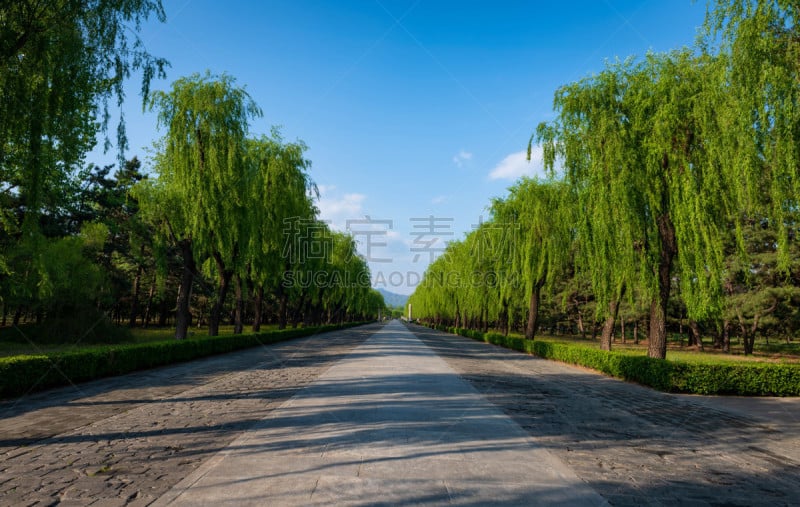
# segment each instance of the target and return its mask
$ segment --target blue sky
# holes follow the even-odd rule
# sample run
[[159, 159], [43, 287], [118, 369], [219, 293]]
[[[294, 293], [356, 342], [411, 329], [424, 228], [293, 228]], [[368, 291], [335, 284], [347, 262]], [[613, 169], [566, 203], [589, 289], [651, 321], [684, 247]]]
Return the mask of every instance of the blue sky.
[[[164, 0], [168, 22], [145, 24], [141, 36], [149, 51], [172, 62], [166, 80], [154, 82], [153, 89], [167, 89], [175, 78], [198, 72], [227, 73], [238, 79], [265, 113], [251, 126], [254, 134], [265, 133], [278, 124], [287, 140], [301, 139], [308, 144], [312, 177], [322, 190], [318, 208], [335, 229], [346, 230], [349, 220], [374, 220], [375, 224], [349, 223], [364, 254], [371, 241], [371, 267], [375, 284], [397, 293], [410, 294], [436, 249], [449, 239], [459, 239], [484, 217], [491, 198], [502, 196], [518, 176], [541, 172], [541, 162], [526, 163], [523, 152], [537, 123], [552, 119], [552, 98], [557, 87], [602, 70], [605, 61], [691, 45], [705, 14], [705, 2], [686, 0], [600, 0], [587, 2], [384, 0], [274, 0], [256, 1]], [[137, 81], [130, 82], [124, 107], [132, 155], [146, 158], [144, 149], [160, 136], [153, 113], [142, 113]], [[101, 164], [116, 160], [112, 153], [92, 152], [86, 161]]]

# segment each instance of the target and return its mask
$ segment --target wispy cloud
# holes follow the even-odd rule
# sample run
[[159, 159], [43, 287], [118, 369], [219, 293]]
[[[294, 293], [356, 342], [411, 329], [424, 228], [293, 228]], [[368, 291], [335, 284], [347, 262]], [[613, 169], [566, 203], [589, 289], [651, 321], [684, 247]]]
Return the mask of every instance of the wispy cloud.
[[457, 167], [462, 168], [466, 162], [472, 159], [473, 155], [472, 153], [464, 150], [460, 150], [459, 153], [454, 156], [452, 160]]
[[530, 163], [527, 159], [527, 151], [521, 151], [509, 154], [492, 169], [489, 174], [489, 179], [494, 180], [504, 179], [511, 180], [515, 180], [523, 176], [538, 176], [542, 177], [545, 175], [541, 147], [533, 146], [531, 153], [531, 158]]
[[448, 196], [444, 195], [440, 195], [435, 197], [431, 200], [431, 203], [435, 205], [444, 203], [448, 200]]
[[339, 230], [345, 230], [347, 220], [358, 219], [364, 216], [363, 204], [366, 199], [366, 195], [359, 193], [353, 193], [339, 194], [335, 192], [336, 188], [334, 185], [318, 185], [320, 195], [317, 205], [320, 211], [320, 218], [330, 224], [332, 228]]

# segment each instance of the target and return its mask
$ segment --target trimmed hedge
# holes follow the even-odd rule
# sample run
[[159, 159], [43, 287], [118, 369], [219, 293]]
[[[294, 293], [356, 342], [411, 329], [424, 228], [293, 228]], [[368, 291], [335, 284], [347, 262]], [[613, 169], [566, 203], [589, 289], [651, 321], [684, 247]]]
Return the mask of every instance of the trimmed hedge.
[[359, 325], [364, 323], [349, 323], [349, 324], [287, 329], [254, 334], [204, 337], [179, 341], [175, 340], [135, 344], [122, 344], [84, 348], [79, 350], [41, 355], [25, 355], [0, 358], [0, 397], [10, 397], [48, 388], [110, 376], [119, 375], [145, 369], [287, 340]]
[[662, 391], [701, 394], [755, 395], [760, 396], [800, 396], [800, 366], [774, 363], [744, 363], [740, 364], [694, 363], [656, 359], [623, 351], [605, 351], [583, 345], [524, 339], [490, 332], [485, 334], [480, 331], [442, 326], [430, 326], [437, 330], [466, 337], [545, 358], [582, 366], [593, 369], [614, 377], [639, 383]]

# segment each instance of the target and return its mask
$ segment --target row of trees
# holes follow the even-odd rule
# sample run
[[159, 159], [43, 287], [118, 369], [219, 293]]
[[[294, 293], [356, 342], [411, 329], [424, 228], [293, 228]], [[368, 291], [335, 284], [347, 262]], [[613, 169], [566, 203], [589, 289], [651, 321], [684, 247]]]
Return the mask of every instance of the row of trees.
[[167, 131], [154, 160], [157, 179], [144, 181], [134, 189], [146, 221], [156, 226], [167, 245], [180, 250], [183, 263], [177, 301], [177, 338], [186, 337], [193, 281], [199, 271], [216, 280], [216, 292], [209, 315], [209, 334], [216, 336], [231, 283], [235, 294], [234, 331], [241, 332], [246, 288], [254, 295], [254, 320], [258, 326], [265, 292], [276, 296], [279, 303], [277, 313], [280, 326], [285, 326], [290, 313], [302, 315], [305, 321], [335, 320], [372, 317], [384, 308], [382, 296], [372, 290], [367, 262], [357, 254], [353, 238], [330, 230], [319, 220], [313, 202], [314, 187], [307, 173], [309, 163], [304, 157], [305, 146], [301, 143], [284, 143], [277, 132], [256, 138], [248, 137], [249, 120], [262, 114], [253, 101], [229, 76], [204, 75], [178, 79], [169, 92], [154, 92], [149, 106], [159, 111], [159, 122]]
[[[0, 17], [3, 29], [0, 45], [0, 296], [4, 325], [9, 317], [15, 325], [27, 318], [46, 323], [61, 334], [65, 322], [78, 320], [77, 335], [87, 333], [108, 315], [132, 325], [166, 322], [174, 316], [178, 338], [185, 338], [191, 320], [208, 323], [209, 334], [215, 335], [228, 316], [238, 333], [249, 320], [256, 331], [263, 322], [276, 322], [281, 328], [290, 323], [316, 323], [371, 318], [384, 308], [382, 297], [370, 288], [370, 274], [351, 237], [331, 230], [319, 220], [303, 142], [285, 142], [275, 130], [269, 136], [250, 137], [249, 124], [262, 114], [250, 97], [228, 76], [197, 75], [177, 80], [168, 92], [149, 92], [151, 78], [162, 75], [167, 63], [147, 53], [135, 34], [141, 22], [153, 15], [163, 20], [163, 9], [159, 1], [128, 0], [42, 3], [25, 0], [2, 6]], [[166, 134], [153, 153], [150, 175], [143, 174], [139, 159], [122, 160], [126, 144], [123, 118], [116, 132], [121, 164], [113, 175], [113, 166], [80, 168], [97, 135], [107, 131], [109, 98], [123, 99], [122, 82], [135, 70], [142, 71], [145, 105], [156, 111]]]
[[[604, 322], [602, 344], [608, 349], [620, 307], [625, 303], [637, 322], [645, 315], [648, 322], [648, 355], [665, 358], [669, 313], [699, 334], [699, 322], [718, 332], [723, 347], [735, 321], [748, 353], [752, 352], [754, 335], [767, 316], [781, 315], [784, 334], [793, 333], [797, 318], [795, 309], [800, 298], [796, 230], [800, 183], [797, 166], [800, 145], [798, 32], [796, 8], [790, 1], [717, 1], [711, 7], [699, 47], [610, 64], [600, 73], [560, 88], [555, 97], [556, 120], [539, 125], [529, 145], [541, 144], [550, 181], [523, 180], [510, 189], [509, 197], [492, 202], [492, 220], [451, 247], [431, 268], [411, 300], [416, 315], [436, 320], [445, 318], [459, 325], [508, 328], [513, 309], [527, 301], [526, 337], [533, 339], [540, 320], [542, 289], [562, 312], [571, 307], [580, 328], [587, 310]], [[495, 258], [479, 255], [488, 241]], [[474, 281], [464, 290], [465, 277]]]

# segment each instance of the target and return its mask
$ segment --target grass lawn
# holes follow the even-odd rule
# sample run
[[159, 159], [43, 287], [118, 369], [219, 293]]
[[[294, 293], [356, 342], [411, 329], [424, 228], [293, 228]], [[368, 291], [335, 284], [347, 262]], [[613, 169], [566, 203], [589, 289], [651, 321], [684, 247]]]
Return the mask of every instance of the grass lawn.
[[[788, 363], [800, 364], [800, 342], [784, 343], [774, 342], [768, 344], [761, 340], [756, 342], [754, 355], [745, 357], [740, 346], [733, 340], [731, 346], [732, 352], [727, 354], [712, 347], [710, 339], [704, 339], [705, 351], [701, 352], [691, 348], [687, 347], [677, 340], [668, 341], [667, 359], [693, 363], [718, 364], [739, 364], [743, 362], [755, 362]], [[584, 339], [579, 336], [565, 336], [537, 335], [536, 340], [560, 343], [578, 344], [596, 349], [600, 348], [599, 338], [595, 340]], [[612, 350], [623, 351], [636, 354], [647, 355], [647, 341], [635, 344], [630, 340], [624, 343], [617, 340], [612, 343]], [[522, 334], [510, 333], [513, 337], [524, 338]]]

